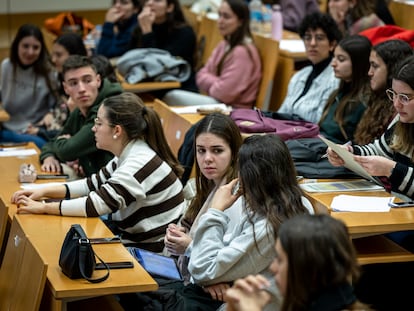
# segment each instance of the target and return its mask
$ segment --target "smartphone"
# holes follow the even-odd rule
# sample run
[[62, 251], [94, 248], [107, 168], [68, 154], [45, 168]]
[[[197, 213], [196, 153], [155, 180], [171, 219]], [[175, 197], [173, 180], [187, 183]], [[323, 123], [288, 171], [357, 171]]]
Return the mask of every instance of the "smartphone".
[[240, 187], [240, 183], [238, 180], [235, 185], [233, 187], [231, 191], [232, 196], [233, 195], [237, 195], [239, 191]]
[[66, 179], [70, 177], [66, 174], [39, 174], [41, 175], [37, 175], [37, 179]]
[[[133, 268], [134, 266], [133, 262], [129, 261], [122, 261], [118, 262], [106, 262], [106, 263], [110, 269], [118, 269], [129, 268]], [[105, 265], [102, 263], [97, 263], [95, 269], [97, 270], [101, 270], [106, 269]]]
[[408, 201], [404, 202], [392, 202], [388, 203], [389, 206], [395, 208], [412, 207], [414, 207], [414, 201]]
[[90, 243], [93, 244], [106, 244], [117, 243], [121, 243], [121, 240], [119, 236], [113, 236], [115, 237], [103, 238], [89, 238]]

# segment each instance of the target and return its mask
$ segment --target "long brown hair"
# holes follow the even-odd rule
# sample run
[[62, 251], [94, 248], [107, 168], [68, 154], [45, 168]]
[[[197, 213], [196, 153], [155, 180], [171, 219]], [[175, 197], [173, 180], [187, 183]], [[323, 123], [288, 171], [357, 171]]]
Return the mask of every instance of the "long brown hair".
[[155, 151], [158, 156], [170, 166], [178, 178], [183, 174], [183, 168], [177, 160], [171, 150], [166, 140], [160, 119], [158, 115], [153, 109], [146, 107], [141, 99], [136, 95], [125, 91], [124, 93], [106, 98], [102, 103], [106, 109], [107, 117], [110, 124], [114, 125], [118, 124], [122, 126], [127, 134], [129, 140], [139, 139], [143, 140]]
[[[223, 177], [227, 183], [228, 182], [237, 176], [236, 167], [238, 151], [242, 143], [241, 135], [238, 127], [230, 117], [219, 113], [212, 113], [205, 117], [198, 125], [195, 131], [194, 142], [194, 156], [196, 159], [196, 139], [200, 134], [209, 133], [213, 134], [221, 138], [229, 145], [231, 152], [231, 161]], [[207, 198], [215, 185], [213, 181], [207, 179], [202, 173], [197, 163], [195, 171], [196, 171], [196, 195], [190, 204], [187, 210], [182, 223], [186, 227], [190, 227]]]
[[[343, 38], [338, 45], [346, 52], [349, 54], [352, 65], [352, 77], [351, 82], [347, 82], [341, 80], [339, 88], [331, 94], [323, 111], [320, 123], [326, 118], [332, 105], [339, 101], [337, 108], [334, 115], [334, 119], [338, 124], [345, 139], [350, 139], [346, 133], [344, 128], [346, 116], [350, 114], [362, 102], [368, 103], [369, 93], [369, 80], [368, 76], [369, 64], [369, 59], [371, 48], [371, 43], [365, 36], [356, 35]], [[345, 90], [346, 87], [350, 88], [343, 97], [339, 98]]]
[[[407, 154], [413, 161], [414, 157], [413, 149], [414, 143], [414, 123], [403, 123], [399, 121], [396, 124], [392, 142], [390, 146], [395, 151]], [[414, 90], [414, 56], [410, 56], [403, 61], [400, 65], [399, 69], [393, 79], [394, 80], [402, 81], [403, 82], [410, 86], [410, 88]]]
[[355, 132], [354, 139], [355, 143], [362, 145], [369, 143], [383, 133], [384, 133], [389, 124], [392, 120], [396, 113], [394, 106], [390, 102], [385, 91], [392, 86], [392, 78], [396, 73], [399, 62], [409, 56], [413, 55], [413, 50], [407, 42], [400, 40], [388, 40], [373, 46], [372, 51], [375, 51], [378, 57], [380, 57], [385, 64], [387, 69], [386, 83], [383, 88], [372, 92], [367, 108], [359, 123]]

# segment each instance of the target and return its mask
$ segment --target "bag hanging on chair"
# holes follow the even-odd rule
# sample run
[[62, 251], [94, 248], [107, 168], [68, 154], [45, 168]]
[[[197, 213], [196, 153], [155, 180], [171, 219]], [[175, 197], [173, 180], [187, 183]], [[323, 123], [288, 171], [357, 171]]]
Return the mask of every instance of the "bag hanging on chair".
[[[95, 253], [90, 242], [81, 226], [78, 224], [73, 224], [65, 237], [62, 247], [59, 260], [59, 265], [65, 275], [72, 279], [83, 278], [92, 283], [98, 283], [107, 279], [110, 271], [108, 265], [100, 258]], [[91, 278], [93, 272], [96, 266], [95, 255], [108, 271], [104, 276], [95, 279]]]
[[77, 33], [84, 38], [90, 31], [94, 29], [95, 26], [85, 18], [78, 16], [72, 12], [63, 12], [54, 17], [46, 19], [44, 23], [44, 27], [50, 32], [58, 36], [65, 33], [72, 32]]

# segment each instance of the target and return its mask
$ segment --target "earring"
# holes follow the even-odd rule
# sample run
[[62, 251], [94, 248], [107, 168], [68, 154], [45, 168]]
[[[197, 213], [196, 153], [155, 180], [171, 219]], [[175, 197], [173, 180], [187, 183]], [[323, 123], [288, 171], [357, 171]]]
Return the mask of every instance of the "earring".
[[118, 136], [117, 135], [113, 135], [113, 139], [115, 139], [116, 140]]

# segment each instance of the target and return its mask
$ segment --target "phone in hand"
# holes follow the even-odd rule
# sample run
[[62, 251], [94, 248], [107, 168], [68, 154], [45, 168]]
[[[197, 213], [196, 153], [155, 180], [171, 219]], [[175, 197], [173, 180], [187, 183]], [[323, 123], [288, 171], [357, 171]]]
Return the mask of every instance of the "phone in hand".
[[393, 208], [399, 208], [410, 207], [414, 207], [414, 201], [406, 201], [404, 202], [392, 202], [388, 203], [389, 206]]

